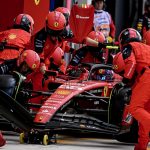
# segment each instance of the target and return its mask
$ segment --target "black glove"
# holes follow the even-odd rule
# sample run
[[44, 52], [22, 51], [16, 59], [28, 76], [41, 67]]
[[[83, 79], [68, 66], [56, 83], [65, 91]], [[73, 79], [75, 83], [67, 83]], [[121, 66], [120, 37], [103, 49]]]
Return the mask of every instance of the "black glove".
[[122, 82], [120, 82], [116, 84], [115, 87], [115, 88], [119, 89], [125, 86], [126, 85]]
[[2, 43], [0, 43], [0, 51], [4, 50], [4, 44]]
[[76, 49], [70, 48], [69, 52], [72, 54], [75, 50]]
[[122, 81], [124, 84], [129, 84], [131, 80], [127, 78], [124, 77]]
[[61, 35], [63, 38], [72, 38], [73, 37], [73, 33], [70, 29], [67, 29], [63, 30], [63, 31]]
[[98, 46], [100, 49], [105, 48], [106, 48], [106, 45], [103, 43], [99, 42], [98, 45]]

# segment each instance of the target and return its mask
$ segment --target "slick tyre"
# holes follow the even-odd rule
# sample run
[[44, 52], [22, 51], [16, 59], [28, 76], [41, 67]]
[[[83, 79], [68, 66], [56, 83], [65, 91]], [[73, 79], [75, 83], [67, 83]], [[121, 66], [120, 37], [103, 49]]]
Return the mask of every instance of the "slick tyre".
[[132, 126], [131, 127], [130, 132], [129, 132], [115, 136], [115, 139], [120, 142], [131, 143], [137, 143], [138, 141], [138, 123], [135, 121], [134, 121]]

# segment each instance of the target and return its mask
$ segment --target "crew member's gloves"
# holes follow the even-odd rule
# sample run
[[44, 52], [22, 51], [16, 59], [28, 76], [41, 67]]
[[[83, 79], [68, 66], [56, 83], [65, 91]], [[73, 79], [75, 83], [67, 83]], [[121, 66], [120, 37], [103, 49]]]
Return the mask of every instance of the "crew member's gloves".
[[103, 43], [99, 42], [98, 45], [98, 46], [100, 49], [105, 48], [106, 48], [106, 45]]
[[63, 38], [72, 38], [73, 36], [73, 32], [69, 29], [64, 29], [61, 35]]
[[122, 81], [124, 84], [129, 84], [131, 80], [127, 78], [124, 77]]
[[67, 68], [66, 74], [70, 76], [74, 76], [74, 75], [76, 72], [78, 68], [78, 66], [69, 65]]
[[45, 74], [46, 68], [45, 64], [43, 63], [41, 63], [40, 66], [40, 70], [42, 74]]
[[106, 39], [107, 42], [109, 43], [113, 43], [114, 41], [114, 39], [110, 36], [109, 35]]
[[75, 49], [74, 48], [70, 48], [69, 52], [72, 54], [74, 53]]
[[116, 84], [115, 87], [115, 88], [119, 89], [125, 86], [126, 85], [122, 82], [120, 82]]

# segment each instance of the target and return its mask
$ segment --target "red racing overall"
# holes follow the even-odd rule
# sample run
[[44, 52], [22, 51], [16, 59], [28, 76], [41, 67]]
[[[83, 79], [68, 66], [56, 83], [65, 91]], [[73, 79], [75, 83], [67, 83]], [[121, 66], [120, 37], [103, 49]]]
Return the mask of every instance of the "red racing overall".
[[12, 70], [16, 68], [16, 60], [23, 50], [29, 48], [31, 40], [31, 34], [24, 30], [20, 29], [9, 29], [11, 30], [7, 30], [0, 33], [0, 74], [5, 74]]
[[149, 141], [150, 123], [150, 46], [146, 45], [142, 43], [136, 42], [130, 42], [130, 44], [126, 45], [123, 50], [122, 52], [125, 63], [125, 70], [124, 77], [128, 79], [131, 79], [134, 75], [135, 77], [135, 73], [137, 74], [135, 82], [133, 86], [132, 91], [130, 106], [129, 111], [138, 122], [139, 124], [139, 130], [138, 135], [139, 133], [138, 143], [135, 147], [135, 150], [146, 150]]
[[[47, 70], [49, 66], [49, 63], [47, 63], [47, 60], [49, 60], [51, 56], [54, 52], [57, 47], [61, 45], [61, 40], [59, 43], [59, 39], [58, 41], [57, 37], [55, 41], [52, 41], [50, 36], [49, 35], [45, 35], [45, 30], [42, 30], [38, 33], [40, 36], [35, 37], [35, 41], [41, 41], [38, 43], [35, 42], [35, 51], [37, 51], [37, 52], [40, 56], [41, 60], [42, 61], [41, 66], [44, 65], [46, 65]], [[36, 73], [32, 74], [29, 78], [31, 78], [33, 86], [33, 90], [37, 91], [41, 91], [45, 90], [43, 88], [42, 82], [43, 84], [43, 74], [39, 69]], [[41, 104], [41, 101], [43, 96], [38, 96], [40, 97], [37, 97], [30, 99], [31, 104], [32, 103]], [[40, 45], [40, 52], [38, 53], [38, 45]], [[32, 108], [32, 110], [35, 110], [36, 112], [37, 109]], [[42, 37], [40, 40], [39, 37]], [[44, 44], [41, 44], [42, 43]]]
[[0, 42], [6, 42], [5, 47], [4, 45], [4, 50], [0, 51], [0, 58], [1, 60], [5, 60], [14, 59], [18, 57], [22, 50], [29, 46], [31, 38], [31, 34], [21, 29], [9, 29], [11, 30], [7, 30], [0, 33]]

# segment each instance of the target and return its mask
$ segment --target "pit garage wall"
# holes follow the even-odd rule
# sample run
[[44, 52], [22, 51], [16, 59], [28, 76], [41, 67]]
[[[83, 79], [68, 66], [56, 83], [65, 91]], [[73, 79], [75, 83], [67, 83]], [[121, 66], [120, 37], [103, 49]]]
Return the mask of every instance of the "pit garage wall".
[[[144, 11], [144, 2], [147, 0], [106, 0], [106, 11], [110, 12], [110, 14], [111, 14], [116, 26], [116, 41], [119, 34], [123, 29], [129, 27], [133, 27], [133, 29], [136, 25], [137, 20], [141, 15]], [[91, 3], [91, 0], [75, 0], [80, 4], [84, 3], [89, 4]]]
[[117, 28], [116, 37], [118, 37], [119, 33], [124, 29], [130, 27], [135, 28], [136, 26], [137, 20], [142, 14], [144, 10], [143, 9], [144, 4], [144, 0], [112, 0], [115, 4], [115, 11], [114, 15], [116, 27]]
[[[84, 3], [89, 4], [91, 3], [91, 0], [0, 0], [0, 31], [10, 28], [12, 26], [14, 17], [18, 14], [26, 12], [33, 16], [35, 20], [35, 29], [34, 31], [35, 33], [42, 28], [44, 23], [45, 17], [49, 10], [53, 10], [57, 7], [62, 6], [66, 6], [70, 9], [72, 5], [72, 4], [77, 2], [80, 4]], [[106, 0], [106, 6], [107, 4], [106, 10], [110, 12], [115, 23], [117, 29], [116, 36], [117, 38], [122, 29], [126, 28], [127, 27], [135, 27], [136, 21], [139, 16], [143, 13], [143, 9], [144, 3], [147, 0]]]
[[47, 15], [49, 11], [50, 1], [48, 0], [0, 0], [0, 31], [2, 31], [8, 29], [12, 27], [14, 18], [19, 14], [22, 13], [27, 13], [33, 17], [35, 22], [34, 29], [34, 33], [38, 32], [41, 28], [43, 28], [45, 20], [45, 16]]

